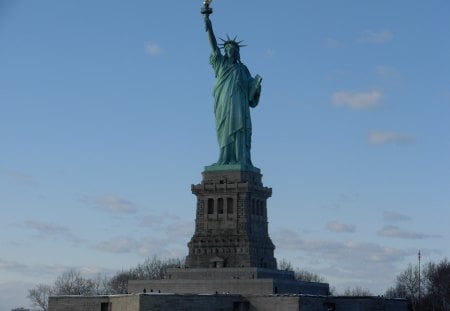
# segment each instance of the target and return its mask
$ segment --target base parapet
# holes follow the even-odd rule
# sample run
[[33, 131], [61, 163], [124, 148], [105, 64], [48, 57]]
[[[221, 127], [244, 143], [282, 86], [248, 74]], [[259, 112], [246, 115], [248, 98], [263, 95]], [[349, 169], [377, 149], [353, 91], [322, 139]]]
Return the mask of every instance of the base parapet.
[[155, 311], [180, 310], [189, 311], [271, 311], [277, 310], [290, 311], [312, 310], [323, 311], [335, 310], [356, 311], [407, 311], [407, 301], [403, 299], [386, 299], [382, 297], [343, 297], [300, 295], [238, 295], [226, 294], [200, 295], [184, 294], [143, 293], [139, 294], [104, 296], [54, 296], [49, 298], [48, 311], [146, 311], [150, 310]]
[[276, 294], [300, 294], [323, 295], [325, 296], [329, 294], [329, 284], [325, 283], [295, 281], [293, 271], [287, 271], [257, 268], [203, 268], [201, 269], [169, 269], [167, 274], [169, 278], [162, 280], [130, 280], [128, 284], [128, 292], [133, 293], [148, 292], [159, 292], [183, 294], [208, 294], [223, 293], [247, 295], [250, 294], [261, 294], [265, 295]]

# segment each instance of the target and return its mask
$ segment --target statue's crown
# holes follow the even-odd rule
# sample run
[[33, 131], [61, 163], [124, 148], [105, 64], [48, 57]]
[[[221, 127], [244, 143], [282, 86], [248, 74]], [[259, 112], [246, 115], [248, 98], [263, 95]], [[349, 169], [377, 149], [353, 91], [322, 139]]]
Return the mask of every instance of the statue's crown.
[[225, 46], [231, 44], [237, 46], [239, 48], [247, 46], [245, 45], [240, 44], [244, 41], [236, 41], [237, 37], [236, 35], [232, 40], [227, 33], [227, 40], [225, 40], [221, 38], [218, 38], [223, 42], [219, 44], [220, 49], [221, 48], [225, 48]]

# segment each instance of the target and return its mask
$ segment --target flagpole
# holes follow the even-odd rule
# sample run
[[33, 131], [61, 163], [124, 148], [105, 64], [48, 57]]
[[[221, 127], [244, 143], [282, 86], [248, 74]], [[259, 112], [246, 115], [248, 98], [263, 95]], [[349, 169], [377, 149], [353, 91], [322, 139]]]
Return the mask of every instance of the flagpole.
[[419, 297], [418, 301], [419, 303], [419, 307], [420, 309], [421, 297], [421, 275], [420, 271], [421, 259], [421, 253], [419, 249], [418, 254], [419, 270]]

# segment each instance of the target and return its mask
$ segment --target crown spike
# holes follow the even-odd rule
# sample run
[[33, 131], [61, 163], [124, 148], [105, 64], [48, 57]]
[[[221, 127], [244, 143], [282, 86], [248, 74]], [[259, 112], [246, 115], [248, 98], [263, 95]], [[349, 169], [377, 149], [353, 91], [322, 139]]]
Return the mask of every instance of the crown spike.
[[239, 41], [235, 41], [237, 40], [237, 36], [236, 36], [232, 39], [230, 38], [228, 34], [226, 34], [227, 39], [226, 40], [219, 37], [219, 39], [223, 42], [218, 44], [220, 48], [224, 48], [227, 44], [233, 44], [239, 47], [239, 48], [243, 47], [247, 46], [245, 45], [240, 44], [245, 41], [243, 40]]

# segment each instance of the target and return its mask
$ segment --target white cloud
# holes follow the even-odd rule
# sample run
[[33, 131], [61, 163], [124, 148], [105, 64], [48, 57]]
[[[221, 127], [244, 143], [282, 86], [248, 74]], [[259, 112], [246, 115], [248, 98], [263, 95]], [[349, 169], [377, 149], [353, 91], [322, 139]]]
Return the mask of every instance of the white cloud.
[[333, 93], [331, 98], [332, 102], [335, 106], [340, 106], [347, 107], [353, 109], [363, 109], [370, 108], [377, 105], [383, 97], [382, 93], [379, 91], [374, 90], [366, 92], [354, 92], [340, 91]]
[[140, 226], [150, 228], [154, 230], [163, 227], [165, 218], [163, 216], [159, 215], [146, 215], [144, 216], [138, 216], [137, 219]]
[[140, 225], [150, 229], [151, 235], [141, 236], [131, 236], [127, 235], [119, 236], [97, 243], [93, 248], [100, 251], [110, 253], [133, 253], [142, 256], [152, 256], [154, 255], [171, 257], [176, 256], [184, 256], [187, 251], [187, 243], [193, 233], [194, 225], [192, 221], [180, 220], [179, 216], [166, 213], [164, 216], [144, 216]]
[[49, 280], [53, 280], [57, 276], [65, 271], [73, 268], [90, 277], [95, 276], [100, 273], [106, 273], [110, 274], [114, 272], [113, 270], [109, 269], [102, 268], [97, 266], [78, 266], [76, 267], [60, 265], [46, 265], [36, 264], [30, 265], [15, 261], [5, 260], [0, 258], [0, 271], [4, 271], [10, 273], [16, 273], [22, 276], [27, 277], [34, 277], [42, 280], [42, 282]]
[[[114, 269], [91, 265], [89, 266], [77, 266], [55, 265], [31, 264], [25, 264], [20, 262], [4, 260], [0, 258], [0, 273], [1, 275], [5, 274], [12, 275], [14, 279], [18, 279], [23, 281], [27, 281], [29, 280], [37, 283], [52, 284], [56, 278], [64, 272], [73, 269], [79, 272], [86, 277], [91, 278], [95, 278], [101, 275], [113, 276], [118, 270]], [[1, 295], [1, 289], [2, 285], [0, 281], [0, 297], [7, 297]], [[37, 284], [31, 284], [25, 288], [31, 288]], [[4, 310], [1, 307], [0, 310]]]
[[351, 233], [355, 232], [355, 226], [346, 224], [336, 221], [331, 221], [327, 223], [327, 226], [326, 226], [329, 231], [337, 233]]
[[450, 101], [450, 90], [444, 90], [442, 93], [443, 98], [448, 101]]
[[148, 42], [145, 47], [146, 53], [152, 56], [156, 56], [161, 54], [162, 53], [162, 49], [159, 44], [152, 42]]
[[134, 251], [135, 250], [139, 247], [139, 243], [136, 239], [127, 237], [117, 237], [111, 239], [107, 241], [100, 242], [96, 247], [98, 250], [111, 253], [129, 253]]
[[106, 210], [110, 212], [117, 213], [133, 213], [137, 212], [137, 210], [133, 203], [127, 200], [117, 196], [111, 195], [107, 196], [101, 197], [95, 200], [95, 203], [102, 207]]
[[32, 186], [36, 184], [36, 183], [32, 176], [26, 173], [20, 171], [8, 169], [6, 168], [0, 168], [0, 175], [2, 175], [6, 177], [10, 182], [26, 186]]
[[21, 271], [28, 267], [27, 266], [14, 261], [10, 261], [4, 260], [0, 258], [0, 270], [11, 271]]
[[376, 74], [380, 76], [381, 77], [393, 79], [399, 79], [400, 77], [400, 75], [397, 70], [389, 66], [382, 65], [378, 65], [375, 70]]
[[119, 214], [135, 214], [138, 210], [132, 202], [128, 200], [115, 195], [106, 195], [104, 196], [95, 198], [89, 197], [85, 197], [79, 200], [83, 203], [94, 206], [103, 210], [110, 213]]
[[31, 304], [29, 300], [26, 298], [28, 293], [28, 289], [33, 287], [36, 284], [17, 281], [15, 282], [4, 282], [0, 283], [0, 310], [12, 310], [13, 308], [24, 307], [28, 308]]
[[192, 221], [183, 221], [183, 220], [169, 225], [167, 229], [168, 229], [168, 236], [171, 240], [175, 240], [180, 238], [178, 237], [189, 237], [189, 238], [193, 235], [194, 231], [195, 223]]
[[407, 221], [411, 220], [411, 217], [406, 215], [395, 212], [389, 211], [384, 211], [382, 219], [387, 222], [394, 222]]
[[75, 246], [82, 242], [82, 240], [75, 236], [69, 228], [56, 224], [52, 223], [48, 223], [34, 220], [29, 220], [25, 222], [24, 227], [34, 230], [36, 234], [36, 238], [43, 239], [51, 238], [58, 239], [62, 239], [71, 242]]
[[402, 144], [406, 144], [411, 143], [415, 141], [415, 137], [411, 135], [399, 133], [391, 131], [386, 131], [384, 132], [373, 130], [369, 132], [368, 140], [370, 144], [385, 144], [389, 143]]
[[359, 193], [340, 193], [333, 202], [330, 202], [323, 205], [324, 208], [331, 209], [335, 209], [348, 208], [352, 206], [356, 203], [359, 198]]
[[325, 39], [325, 43], [324, 41], [326, 47], [331, 48], [337, 48], [341, 46], [341, 43], [336, 39], [328, 37], [328, 38]]
[[160, 257], [173, 257], [175, 253], [174, 249], [183, 249], [181, 253], [184, 257], [187, 251], [186, 241], [185, 241], [178, 236], [174, 238], [169, 236], [152, 235], [152, 236], [137, 238], [132, 238], [124, 236], [111, 238], [111, 239], [99, 243], [93, 248], [99, 251], [110, 253], [133, 253], [145, 257], [156, 255]]
[[411, 231], [407, 231], [403, 230], [396, 226], [388, 225], [390, 226], [385, 226], [376, 233], [380, 236], [393, 238], [408, 239], [418, 239], [435, 238], [439, 237], [438, 235], [434, 235], [419, 233]]
[[[273, 240], [277, 248], [278, 253], [288, 254], [296, 259], [301, 264], [302, 268], [310, 269], [325, 277], [332, 285], [342, 289], [350, 285], [363, 285], [370, 289], [376, 294], [382, 294], [392, 283], [396, 274], [399, 273], [400, 266], [411, 257], [416, 255], [417, 249], [400, 249], [391, 247], [387, 247], [373, 242], [363, 242], [351, 240], [346, 241], [342, 241], [319, 239], [306, 239], [300, 234], [291, 230], [282, 229], [284, 230], [275, 231], [272, 235]], [[440, 252], [435, 250], [427, 250], [427, 254], [434, 253]]]
[[285, 249], [298, 250], [302, 250], [319, 256], [331, 260], [347, 261], [351, 267], [351, 261], [357, 261], [366, 264], [370, 262], [374, 264], [379, 263], [397, 262], [403, 260], [405, 256], [409, 255], [409, 252], [397, 249], [382, 246], [374, 243], [349, 241], [344, 242], [318, 239], [303, 239], [295, 232], [291, 230], [282, 230], [275, 233], [276, 245]]
[[81, 272], [85, 276], [91, 278], [96, 278], [99, 274], [104, 275], [111, 276], [115, 274], [118, 270], [93, 266], [73, 266], [53, 265], [31, 264], [25, 264], [21, 262], [6, 260], [0, 258], [0, 274], [2, 277], [0, 281], [0, 310], [10, 310], [19, 307], [29, 307], [31, 303], [27, 298], [28, 290], [34, 287], [39, 283], [48, 284], [52, 284], [57, 276], [70, 269], [74, 269]]
[[37, 232], [39, 236], [64, 235], [70, 234], [70, 230], [66, 227], [57, 224], [41, 222], [39, 221], [30, 220], [26, 222], [26, 226], [29, 228], [35, 229]]
[[136, 216], [136, 220], [138, 221], [139, 226], [150, 228], [153, 230], [159, 230], [163, 228], [169, 223], [172, 222], [176, 222], [180, 220], [180, 216], [166, 212], [165, 214], [159, 215], [154, 213], [152, 214], [142, 215]]
[[388, 42], [392, 40], [393, 36], [393, 34], [389, 31], [382, 31], [376, 32], [368, 30], [368, 31], [363, 32], [358, 40], [360, 42], [364, 43], [379, 44], [383, 44]]
[[275, 53], [275, 52], [274, 50], [269, 48], [270, 49], [267, 49], [265, 53], [267, 57], [271, 58], [274, 57]]

